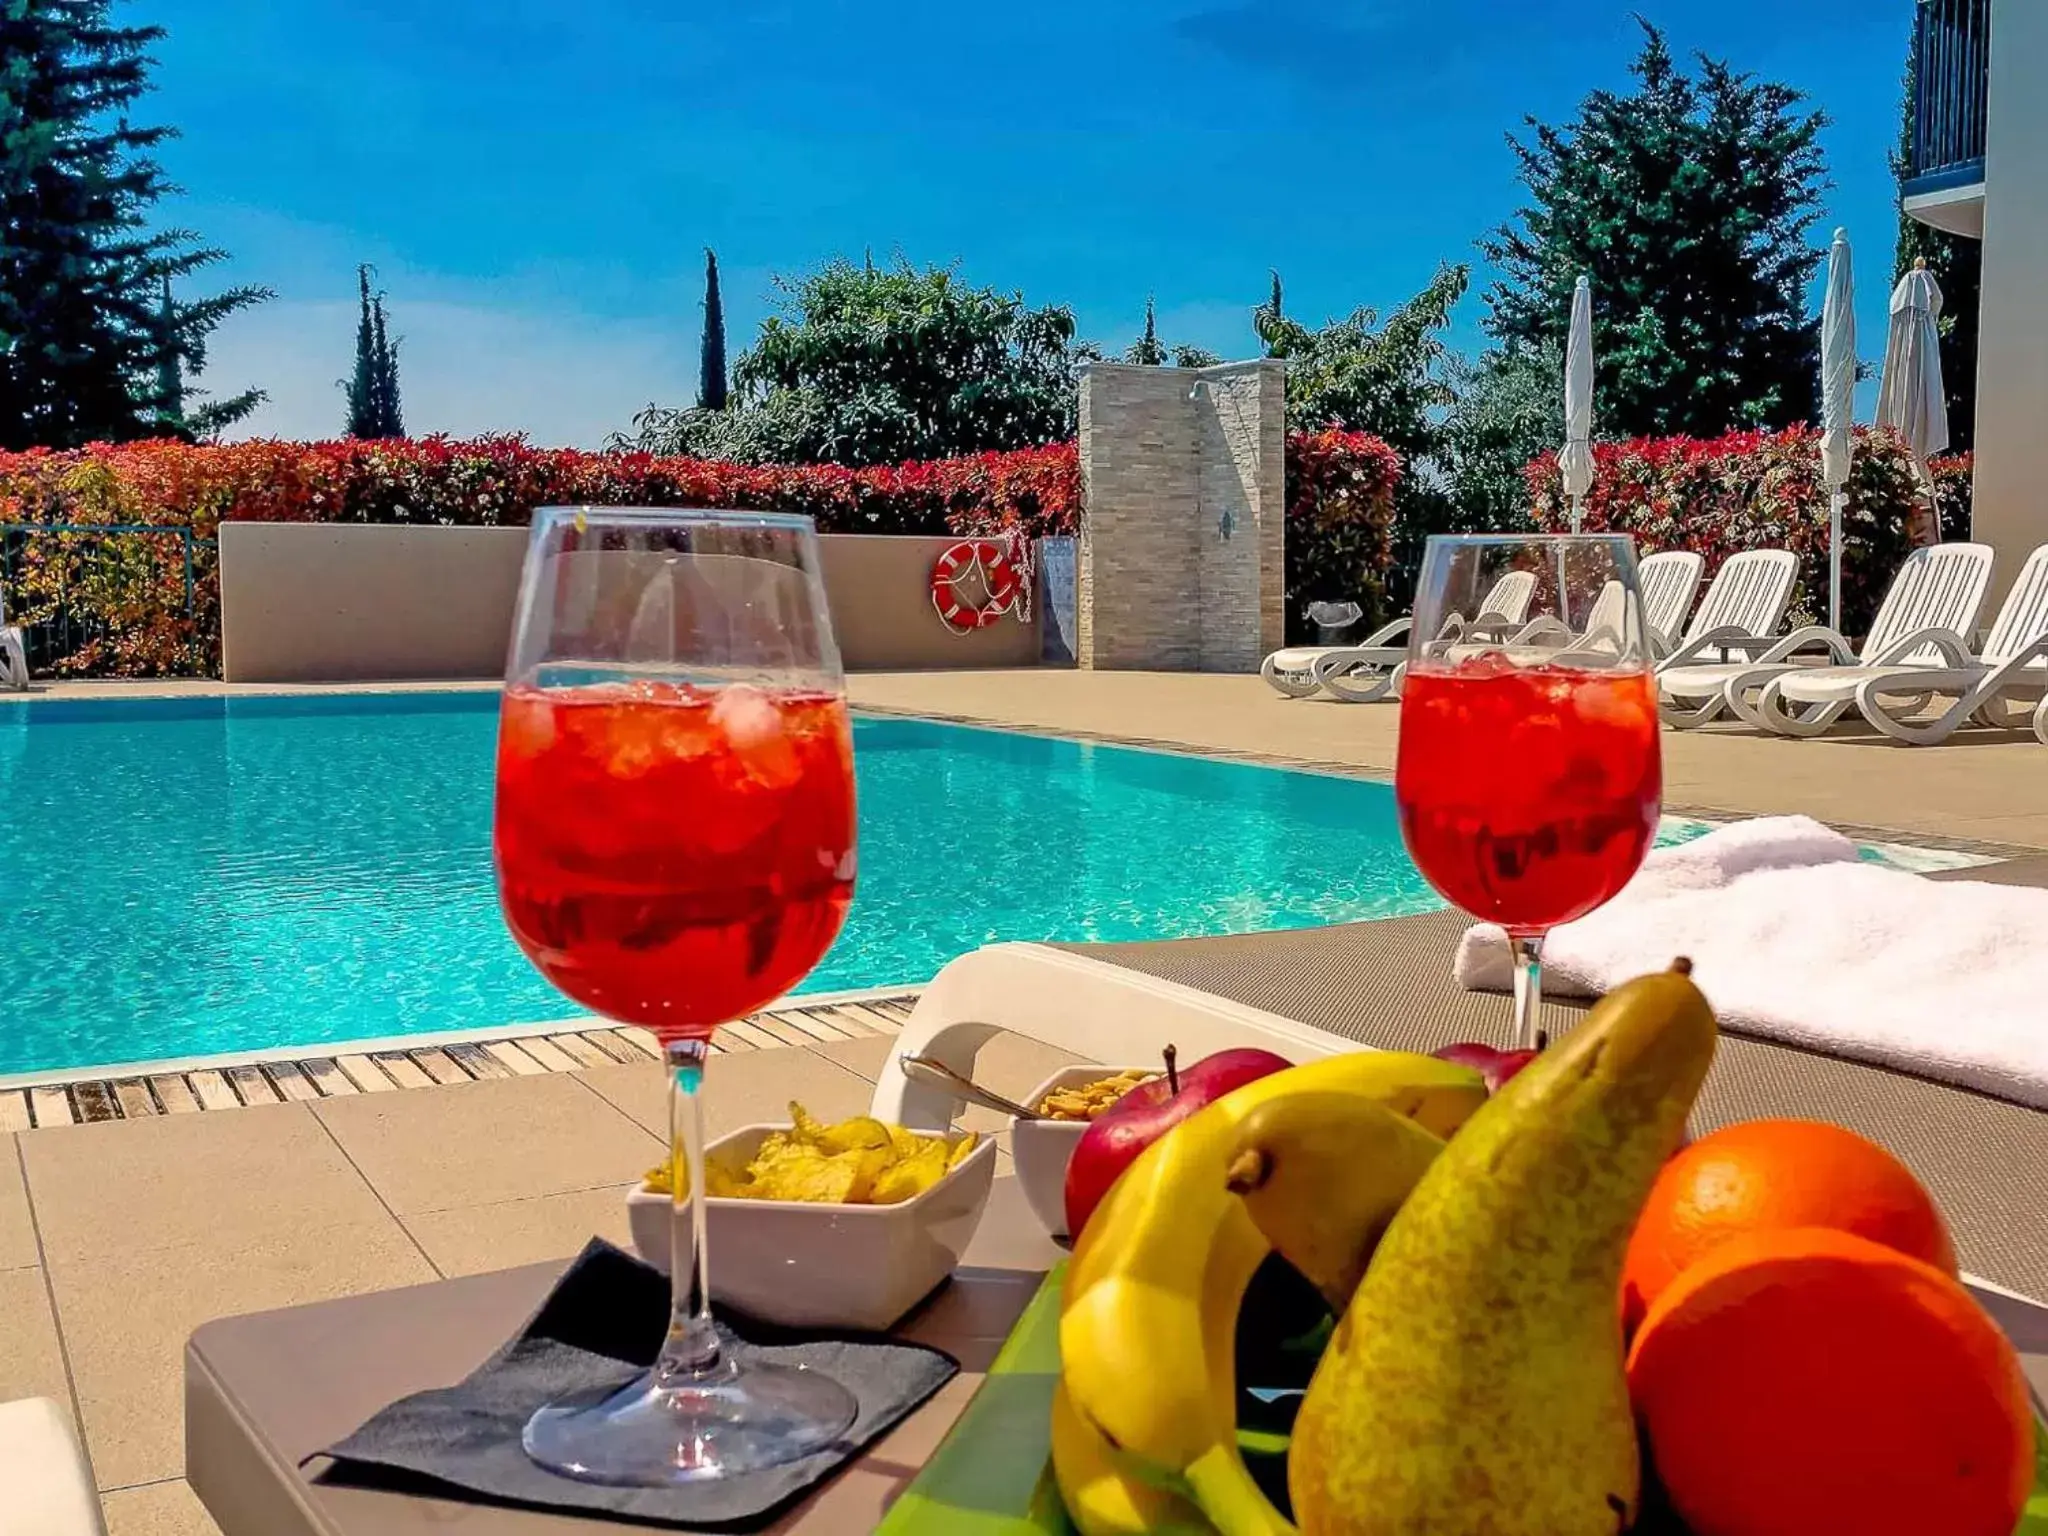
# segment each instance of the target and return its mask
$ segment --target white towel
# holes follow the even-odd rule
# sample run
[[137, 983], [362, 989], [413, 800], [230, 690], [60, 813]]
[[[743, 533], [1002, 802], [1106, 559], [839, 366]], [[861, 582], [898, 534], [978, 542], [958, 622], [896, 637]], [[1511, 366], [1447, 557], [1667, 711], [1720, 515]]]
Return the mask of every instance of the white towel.
[[[1553, 931], [1544, 947], [1544, 987], [1556, 996], [1596, 996], [1683, 953], [1721, 1022], [1745, 1034], [1900, 1069], [2048, 1110], [2048, 890], [1938, 881], [1859, 861], [1852, 841], [1805, 817], [1784, 817], [1737, 823], [1684, 845], [1651, 852], [1635, 879], [1606, 907]], [[1511, 990], [1512, 964], [1504, 933], [1490, 924], [1466, 932], [1455, 960], [1458, 983], [1472, 990]]]

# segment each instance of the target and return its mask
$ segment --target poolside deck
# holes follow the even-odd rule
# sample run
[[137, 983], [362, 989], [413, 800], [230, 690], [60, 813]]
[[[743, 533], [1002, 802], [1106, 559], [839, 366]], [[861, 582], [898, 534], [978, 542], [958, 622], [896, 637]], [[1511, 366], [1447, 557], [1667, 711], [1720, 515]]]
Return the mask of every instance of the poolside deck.
[[[474, 1055], [432, 1046], [364, 1058], [392, 1092], [327, 1054], [221, 1077], [239, 1113], [182, 1113], [178, 1087], [201, 1098], [192, 1070], [71, 1087], [0, 1114], [0, 1399], [49, 1394], [78, 1412], [113, 1536], [203, 1536], [214, 1528], [181, 1480], [180, 1356], [185, 1335], [204, 1319], [570, 1254], [593, 1232], [623, 1240], [623, 1182], [662, 1155], [662, 1074], [630, 1035], [593, 1040], [576, 1030], [577, 1045], [517, 1042], [530, 1071], [484, 1045]], [[1847, 731], [1818, 741], [1779, 741], [1713, 730], [1665, 736], [1668, 805], [1675, 811], [1727, 815], [1804, 811], [1881, 840], [1918, 841], [1990, 853], [2048, 849], [2048, 751], [2032, 740], [1969, 731], [1944, 748], [1913, 750]], [[1397, 710], [1280, 699], [1253, 677], [1021, 671], [857, 675], [850, 688], [858, 707], [1381, 775], [1392, 773]], [[858, 1030], [848, 1018], [721, 1056], [708, 1102], [713, 1131], [779, 1115], [790, 1096], [835, 1118], [865, 1108], [896, 1010], [882, 1007]], [[1005, 1036], [984, 1055], [980, 1070], [997, 1088], [1019, 1093], [1061, 1062], [1043, 1049]], [[54, 688], [56, 696], [239, 691], [212, 684], [81, 685]]]
[[[1779, 739], [1720, 725], [1693, 732], [1664, 731], [1666, 808], [1712, 818], [1802, 812], [1861, 835], [1989, 852], [2048, 849], [2048, 750], [2029, 734], [1966, 729], [1940, 748], [1911, 748], [1847, 725], [1814, 741]], [[1392, 776], [1399, 708], [1282, 698], [1255, 677], [1227, 675], [1043, 671], [862, 674], [850, 679], [851, 698], [861, 708]]]

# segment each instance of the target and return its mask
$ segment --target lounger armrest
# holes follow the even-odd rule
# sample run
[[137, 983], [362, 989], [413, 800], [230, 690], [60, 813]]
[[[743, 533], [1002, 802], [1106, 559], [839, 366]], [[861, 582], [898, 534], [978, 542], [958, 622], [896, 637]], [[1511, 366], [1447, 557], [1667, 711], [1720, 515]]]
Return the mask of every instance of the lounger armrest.
[[1913, 632], [1901, 638], [1872, 659], [1872, 665], [1892, 665], [1924, 647], [1932, 646], [1950, 666], [1960, 667], [1973, 663], [1976, 659], [1968, 643], [1953, 631], [1942, 627], [1928, 627]]
[[1393, 644], [1397, 642], [1403, 643], [1412, 627], [1412, 616], [1405, 616], [1387, 624], [1358, 644], [1362, 647], [1369, 648]]
[[98, 1498], [67, 1413], [48, 1398], [31, 1398], [0, 1404], [0, 1528], [45, 1536], [105, 1536]]
[[1843, 665], [1855, 664], [1859, 660], [1854, 646], [1835, 630], [1823, 625], [1810, 625], [1796, 630], [1774, 643], [1757, 658], [1758, 664], [1769, 664], [1786, 660], [1802, 651], [1818, 646], [1825, 647], [1835, 663]]
[[2036, 638], [2003, 660], [1982, 680], [1981, 687], [1988, 692], [1995, 691], [2023, 671], [2041, 671], [2040, 663], [2048, 659], [2048, 633]]
[[1777, 637], [1753, 635], [1739, 626], [1730, 625], [1717, 627], [1685, 640], [1660, 662], [1660, 668], [1682, 666], [1708, 658], [1711, 652], [1713, 660], [1726, 660], [1729, 652], [1740, 652], [1745, 661], [1777, 644]]
[[998, 1033], [1015, 1033], [1077, 1059], [1133, 1065], [1154, 1061], [1169, 1042], [1189, 1061], [1234, 1046], [1258, 1045], [1297, 1062], [1359, 1047], [1356, 1043], [1286, 1018], [1090, 957], [1040, 944], [1010, 943], [985, 947], [949, 963], [925, 990], [880, 1069], [869, 1113], [885, 1122], [929, 1130], [947, 1127], [960, 1105], [949, 1093], [909, 1080], [896, 1064], [903, 1055], [926, 1054], [971, 1077], [979, 1050]]

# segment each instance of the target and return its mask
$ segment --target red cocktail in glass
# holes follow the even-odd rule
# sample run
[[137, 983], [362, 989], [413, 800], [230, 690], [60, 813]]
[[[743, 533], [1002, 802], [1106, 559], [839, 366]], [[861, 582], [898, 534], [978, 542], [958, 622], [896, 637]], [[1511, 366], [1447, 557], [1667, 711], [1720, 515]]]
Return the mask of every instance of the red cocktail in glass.
[[[1592, 912], [1617, 894], [1636, 872], [1656, 833], [1662, 791], [1656, 688], [1632, 542], [1614, 535], [1431, 537], [1425, 549], [1403, 678], [1395, 792], [1404, 840], [1419, 870], [1447, 900], [1506, 931], [1515, 959], [1515, 1046], [1540, 1047], [1541, 944], [1548, 930]], [[1532, 591], [1528, 613], [1512, 622], [1484, 613], [1485, 595], [1510, 578]]]
[[854, 889], [856, 836], [851, 735], [811, 520], [761, 513], [546, 507], [535, 513], [502, 703], [494, 842], [501, 901], [511, 933], [538, 969], [567, 996], [610, 1019], [651, 1029], [661, 1040], [670, 1088], [673, 1307], [670, 1325], [652, 1369], [606, 1396], [578, 1395], [540, 1407], [526, 1423], [521, 1443], [536, 1463], [565, 1476], [632, 1487], [698, 1482], [786, 1464], [833, 1444], [856, 1419], [857, 1399], [826, 1371], [777, 1364], [731, 1349], [710, 1309], [702, 1093], [714, 1030], [800, 983], [837, 936]]
[[1411, 667], [1404, 681], [1396, 789], [1402, 831], [1412, 858], [1435, 888], [1462, 909], [1514, 932], [1538, 933], [1587, 914], [1613, 897], [1636, 872], [1655, 834], [1661, 801], [1661, 769], [1654, 684], [1648, 674], [1584, 671], [1565, 665], [1512, 666], [1495, 652], [1438, 669]]
[[835, 697], [735, 684], [716, 690], [648, 681], [559, 689], [509, 688], [502, 705], [495, 838], [501, 898], [511, 932], [539, 970], [568, 997], [610, 1018], [645, 1026], [663, 1039], [699, 1037], [787, 992], [815, 966], [841, 927], [853, 890], [855, 833], [850, 729], [843, 701]]

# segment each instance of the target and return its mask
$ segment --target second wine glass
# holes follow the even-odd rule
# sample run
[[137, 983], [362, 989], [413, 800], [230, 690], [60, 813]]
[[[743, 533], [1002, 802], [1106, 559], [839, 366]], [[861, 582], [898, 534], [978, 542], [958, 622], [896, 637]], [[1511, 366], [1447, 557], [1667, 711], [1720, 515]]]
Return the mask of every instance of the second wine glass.
[[[1540, 1048], [1541, 952], [1548, 930], [1591, 912], [1615, 896], [1639, 868], [1657, 830], [1662, 786], [1655, 683], [1631, 540], [1611, 535], [1431, 537], [1421, 567], [1401, 702], [1395, 791], [1403, 837], [1417, 866], [1439, 893], [1468, 913], [1505, 929], [1515, 957], [1514, 1047]], [[1532, 595], [1526, 617], [1511, 623], [1483, 614], [1484, 596], [1507, 577], [1528, 582]]]

